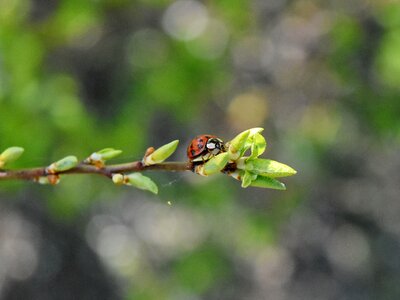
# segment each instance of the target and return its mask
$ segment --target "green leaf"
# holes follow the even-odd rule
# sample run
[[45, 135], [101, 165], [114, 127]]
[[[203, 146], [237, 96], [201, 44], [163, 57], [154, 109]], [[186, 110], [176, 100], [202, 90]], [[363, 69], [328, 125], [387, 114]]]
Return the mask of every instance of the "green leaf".
[[242, 178], [242, 182], [241, 186], [244, 188], [248, 187], [248, 185], [249, 187], [251, 183], [253, 179], [253, 178], [252, 174], [250, 172], [246, 171], [243, 176]]
[[229, 154], [225, 152], [226, 153], [221, 153], [212, 158], [208, 161], [205, 163], [203, 171], [204, 175], [211, 175], [219, 172], [227, 165], [229, 158]]
[[0, 167], [2, 167], [7, 163], [17, 160], [22, 154], [24, 151], [25, 150], [21, 147], [17, 147], [13, 146], [15, 147], [10, 147], [3, 151], [0, 155]]
[[[228, 151], [231, 160], [236, 160], [244, 155], [245, 152], [250, 148], [252, 148], [252, 153], [255, 153], [254, 157], [256, 157], [264, 152], [266, 147], [266, 143], [265, 140], [260, 133], [265, 129], [258, 127], [256, 128], [252, 128], [242, 132], [229, 142], [229, 146]], [[254, 147], [255, 152], [253, 150]]]
[[98, 154], [102, 160], [108, 160], [113, 158], [121, 154], [122, 152], [122, 150], [118, 150], [111, 148], [106, 148], [91, 154]]
[[51, 164], [47, 169], [48, 172], [50, 173], [61, 172], [66, 171], [73, 168], [78, 164], [78, 160], [76, 156], [68, 156], [56, 162]]
[[253, 135], [250, 140], [251, 144], [250, 149], [251, 147], [251, 154], [248, 160], [256, 158], [264, 152], [266, 148], [266, 141], [264, 137], [261, 134], [257, 133]]
[[262, 128], [253, 128], [248, 130], [250, 133], [247, 140], [241, 152], [240, 157], [242, 157], [247, 151], [247, 150], [251, 149], [252, 155], [250, 156], [255, 157], [256, 157], [264, 152], [266, 148], [266, 142], [264, 137], [260, 134], [264, 129]]
[[257, 176], [257, 178], [253, 181], [251, 182], [250, 186], [265, 188], [268, 188], [280, 190], [286, 190], [286, 189], [285, 185], [281, 182], [273, 178], [265, 176]]
[[175, 140], [171, 142], [162, 146], [149, 155], [145, 157], [143, 161], [145, 165], [152, 165], [160, 163], [167, 159], [170, 156], [174, 153], [178, 145], [179, 141], [180, 140]]
[[143, 190], [147, 190], [155, 194], [159, 193], [158, 192], [158, 188], [157, 186], [150, 178], [143, 175], [140, 173], [136, 172], [128, 175], [127, 174], [128, 181], [127, 185], [131, 185]]
[[297, 173], [297, 171], [287, 165], [272, 160], [256, 158], [251, 160], [247, 159], [245, 165], [245, 169], [257, 174], [270, 177], [282, 177], [291, 176]]
[[231, 160], [235, 160], [239, 158], [241, 153], [243, 152], [245, 145], [250, 134], [250, 130], [245, 130], [247, 131], [244, 131], [239, 134], [229, 142], [228, 152]]

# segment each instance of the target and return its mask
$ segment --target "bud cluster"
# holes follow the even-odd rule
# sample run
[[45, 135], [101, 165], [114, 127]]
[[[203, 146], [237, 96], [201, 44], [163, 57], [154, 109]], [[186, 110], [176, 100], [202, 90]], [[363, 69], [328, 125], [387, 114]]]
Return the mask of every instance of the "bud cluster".
[[267, 144], [265, 139], [261, 134], [264, 128], [252, 128], [241, 133], [225, 144], [227, 151], [218, 154], [207, 161], [203, 164], [196, 165], [194, 171], [200, 175], [206, 176], [222, 172], [242, 182], [241, 186], [244, 188], [251, 186], [284, 190], [286, 186], [275, 178], [279, 177], [284, 177], [293, 175], [297, 173], [294, 169], [284, 164], [272, 160], [260, 158], [259, 157], [266, 149]]

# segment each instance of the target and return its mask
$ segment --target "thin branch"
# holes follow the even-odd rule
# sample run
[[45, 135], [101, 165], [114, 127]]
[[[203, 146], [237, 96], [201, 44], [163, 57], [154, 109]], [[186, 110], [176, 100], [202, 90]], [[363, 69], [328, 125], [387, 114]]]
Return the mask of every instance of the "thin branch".
[[128, 163], [111, 165], [105, 166], [101, 168], [92, 165], [81, 163], [75, 167], [65, 171], [50, 173], [47, 171], [47, 167], [42, 167], [17, 170], [0, 170], [0, 180], [20, 179], [29, 180], [35, 180], [42, 176], [55, 175], [84, 174], [96, 174], [105, 176], [111, 178], [113, 174], [152, 170], [167, 171], [193, 171], [193, 164], [189, 162], [165, 162], [149, 166], [143, 165], [141, 161], [137, 161]]

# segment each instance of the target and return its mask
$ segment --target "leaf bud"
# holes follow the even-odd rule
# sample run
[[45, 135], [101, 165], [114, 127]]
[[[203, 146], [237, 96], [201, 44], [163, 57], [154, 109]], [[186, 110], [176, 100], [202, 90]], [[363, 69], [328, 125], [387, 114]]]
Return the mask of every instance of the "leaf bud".
[[0, 168], [4, 166], [4, 165], [8, 163], [16, 160], [21, 156], [24, 151], [25, 150], [21, 147], [9, 147], [0, 154]]
[[147, 155], [143, 158], [143, 164], [146, 166], [152, 165], [160, 163], [164, 161], [175, 152], [176, 149], [179, 142], [179, 140], [175, 140], [165, 145], [164, 145]]
[[68, 156], [58, 161], [53, 163], [46, 168], [46, 171], [50, 174], [58, 173], [59, 172], [63, 172], [73, 168], [78, 165], [78, 160], [76, 156]]

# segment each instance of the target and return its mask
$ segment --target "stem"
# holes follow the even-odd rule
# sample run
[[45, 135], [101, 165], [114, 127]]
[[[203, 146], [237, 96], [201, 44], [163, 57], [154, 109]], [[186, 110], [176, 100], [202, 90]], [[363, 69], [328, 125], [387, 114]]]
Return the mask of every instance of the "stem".
[[84, 174], [96, 174], [105, 176], [111, 178], [113, 174], [120, 173], [134, 172], [151, 170], [170, 171], [192, 171], [193, 167], [191, 162], [164, 162], [159, 164], [148, 166], [144, 166], [141, 161], [136, 161], [134, 162], [126, 163], [122, 164], [110, 165], [100, 168], [95, 166], [82, 163], [71, 169], [64, 171], [50, 174], [46, 171], [46, 167], [41, 167], [28, 169], [14, 170], [0, 170], [0, 180], [20, 179], [27, 180], [33, 180], [43, 176], [54, 175]]

